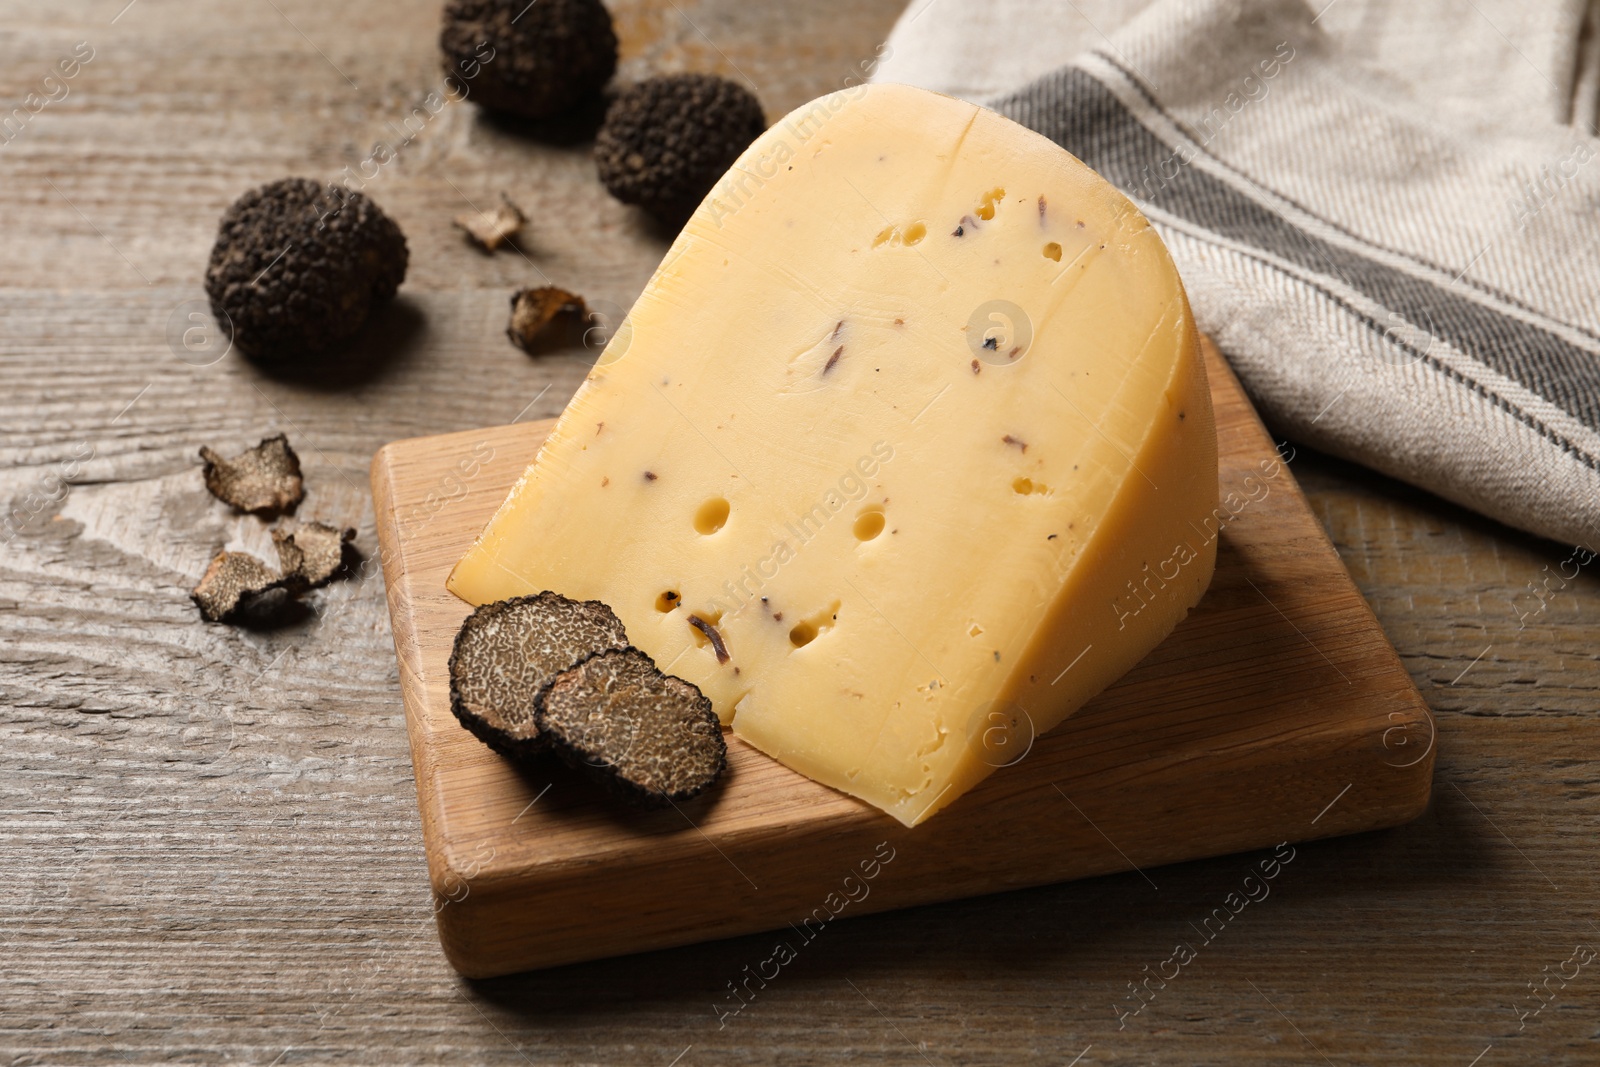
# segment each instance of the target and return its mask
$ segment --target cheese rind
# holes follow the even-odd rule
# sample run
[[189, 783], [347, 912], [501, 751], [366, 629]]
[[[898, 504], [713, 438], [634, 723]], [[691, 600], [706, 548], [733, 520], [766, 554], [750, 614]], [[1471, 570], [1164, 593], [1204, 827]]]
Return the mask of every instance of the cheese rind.
[[635, 645], [703, 690], [737, 735], [804, 774], [870, 802], [911, 826], [940, 810], [1134, 665], [1185, 615], [1208, 586], [1215, 559], [1216, 439], [1198, 339], [1180, 282], [1161, 241], [1125, 197], [1056, 145], [982, 108], [908, 87], [881, 85], [836, 92], [790, 115], [755, 142], [691, 219], [526, 474], [450, 578], [450, 588], [473, 604], [548, 589], [612, 606]]

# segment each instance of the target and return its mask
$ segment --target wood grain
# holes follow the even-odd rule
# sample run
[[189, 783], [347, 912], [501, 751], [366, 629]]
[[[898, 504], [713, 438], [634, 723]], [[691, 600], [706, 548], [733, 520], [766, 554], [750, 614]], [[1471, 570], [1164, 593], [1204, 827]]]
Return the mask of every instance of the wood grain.
[[[400, 305], [362, 342], [382, 359], [347, 385], [285, 383], [229, 356], [206, 368], [176, 360], [164, 333], [172, 309], [198, 292], [218, 213], [250, 185], [293, 173], [335, 177], [434, 86], [437, 0], [140, 0], [0, 1], [0, 109], [9, 113], [78, 40], [93, 42], [97, 58], [0, 153], [0, 499], [22, 527], [0, 538], [0, 1063], [603, 1063], [1046, 1064], [1275, 1065], [1595, 1063], [1600, 1042], [1600, 975], [1588, 967], [1541, 1014], [1520, 1021], [1515, 1008], [1581, 944], [1599, 943], [1600, 581], [1563, 546], [1530, 539], [1387, 479], [1302, 449], [1290, 468], [1440, 725], [1435, 797], [1424, 817], [1395, 830], [1304, 844], [1262, 905], [1252, 904], [1139, 1015], [1120, 1025], [1113, 1010], [1260, 858], [1232, 856], [1163, 868], [1153, 887], [1133, 872], [838, 922], [723, 1028], [712, 1007], [774, 948], [763, 934], [476, 983], [459, 979], [437, 946], [388, 613], [376, 567], [316, 595], [317, 614], [296, 627], [260, 634], [200, 625], [185, 594], [216, 547], [263, 537], [203, 495], [196, 449], [235, 449], [282, 429], [306, 457], [308, 517], [359, 524], [364, 552], [376, 556], [366, 468], [384, 442], [558, 413], [593, 358], [576, 351], [532, 361], [502, 339], [507, 295], [541, 277], [626, 307], [649, 276], [666, 243], [595, 188], [584, 145], [543, 142], [451, 107], [423, 132], [371, 191], [405, 228], [414, 256]], [[755, 3], [748, 0], [617, 0], [627, 77], [670, 67], [743, 71], [773, 114], [836, 87], [882, 42], [902, 0]], [[464, 246], [448, 219], [505, 190], [534, 215], [526, 252], [483, 256]]]
[[[450, 712], [447, 659], [469, 606], [445, 590], [445, 579], [537, 452], [554, 420], [406, 440], [379, 450], [372, 475], [379, 543], [395, 636], [440, 938], [451, 963], [469, 977], [484, 977], [770, 929], [812, 937], [841, 910], [841, 878], [852, 875], [850, 910], [859, 914], [1397, 825], [1422, 813], [1430, 794], [1435, 736], [1430, 714], [1318, 525], [1227, 365], [1207, 341], [1205, 349], [1218, 427], [1220, 498], [1233, 517], [1219, 535], [1217, 576], [1199, 607], [1139, 667], [1047, 736], [1025, 738], [1028, 751], [928, 822], [909, 831], [871, 806], [806, 779], [730, 735], [728, 775], [716, 791], [669, 811], [643, 814], [606, 801], [550, 768], [519, 768], [471, 737]], [[867, 886], [856, 868], [864, 863], [883, 877]], [[1092, 823], [1078, 803], [1111, 813]]]

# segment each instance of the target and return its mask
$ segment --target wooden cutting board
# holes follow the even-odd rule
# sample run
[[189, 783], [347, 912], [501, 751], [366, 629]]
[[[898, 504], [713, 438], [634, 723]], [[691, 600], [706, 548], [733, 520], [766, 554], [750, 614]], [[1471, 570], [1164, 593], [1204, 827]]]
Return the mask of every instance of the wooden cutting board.
[[468, 606], [445, 590], [445, 578], [534, 456], [553, 423], [515, 425], [396, 442], [379, 451], [371, 467], [379, 534], [439, 933], [448, 958], [463, 974], [482, 977], [771, 929], [794, 950], [834, 918], [1137, 868], [1149, 879], [1160, 864], [1396, 825], [1419, 815], [1429, 799], [1434, 751], [1433, 720], [1231, 372], [1207, 344], [1219, 439], [1221, 497], [1233, 517], [1220, 536], [1216, 576], [1203, 601], [1166, 641], [1120, 682], [925, 825], [910, 830], [865, 804], [810, 781], [729, 735], [729, 772], [721, 786], [690, 803], [645, 814], [622, 808], [558, 765], [520, 771], [460, 728], [448, 706], [447, 657]]

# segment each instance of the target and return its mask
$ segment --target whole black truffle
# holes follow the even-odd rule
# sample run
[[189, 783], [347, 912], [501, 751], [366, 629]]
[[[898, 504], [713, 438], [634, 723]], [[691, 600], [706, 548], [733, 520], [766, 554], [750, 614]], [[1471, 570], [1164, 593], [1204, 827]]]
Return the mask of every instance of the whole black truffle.
[[767, 127], [760, 103], [751, 92], [735, 82], [710, 74], [674, 74], [647, 79], [623, 92], [610, 107], [596, 140], [595, 153], [600, 179], [613, 196], [626, 203], [637, 204], [666, 222], [682, 223], [748, 145]]
[[611, 79], [617, 64], [617, 40], [608, 11], [599, 0], [450, 0], [445, 7], [440, 42], [447, 74], [465, 87], [469, 98], [487, 107], [537, 119], [552, 118], [597, 93]]
[[326, 185], [307, 179], [289, 178], [270, 183], [243, 195], [224, 214], [206, 273], [206, 289], [218, 321], [231, 326], [234, 344], [247, 355], [267, 360], [320, 352], [359, 330], [374, 307], [392, 298], [405, 275], [408, 257], [406, 241], [396, 224], [367, 197], [341, 185]]

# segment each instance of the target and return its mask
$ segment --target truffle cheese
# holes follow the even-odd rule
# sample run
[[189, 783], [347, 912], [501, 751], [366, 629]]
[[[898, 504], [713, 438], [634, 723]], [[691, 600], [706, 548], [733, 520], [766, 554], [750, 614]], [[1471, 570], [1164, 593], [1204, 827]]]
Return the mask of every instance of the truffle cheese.
[[1133, 666], [1179, 622], [1209, 585], [1215, 555], [1216, 441], [1207, 383], [1186, 298], [1164, 245], [1127, 199], [1061, 148], [985, 109], [906, 86], [872, 85], [829, 95], [788, 116], [756, 140], [697, 210], [528, 471], [450, 578], [450, 588], [473, 604], [548, 588], [611, 605], [637, 648], [701, 689], [738, 736], [791, 767], [914, 824], [946, 806]]

